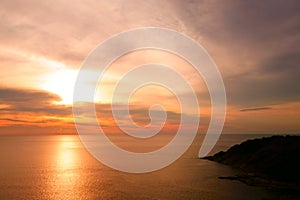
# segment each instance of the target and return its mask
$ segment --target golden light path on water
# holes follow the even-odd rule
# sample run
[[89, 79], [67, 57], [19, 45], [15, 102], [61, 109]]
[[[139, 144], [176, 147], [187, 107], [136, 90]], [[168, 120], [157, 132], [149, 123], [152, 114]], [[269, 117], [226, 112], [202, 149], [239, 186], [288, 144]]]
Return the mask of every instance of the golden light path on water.
[[54, 179], [52, 183], [52, 194], [54, 194], [67, 199], [79, 191], [76, 191], [76, 186], [79, 182], [80, 178], [80, 174], [78, 168], [80, 164], [79, 160], [79, 156], [76, 150], [79, 144], [76, 137], [63, 136], [59, 138], [59, 139], [55, 153], [56, 154], [54, 162], [55, 164], [55, 169], [56, 173], [54, 173]]

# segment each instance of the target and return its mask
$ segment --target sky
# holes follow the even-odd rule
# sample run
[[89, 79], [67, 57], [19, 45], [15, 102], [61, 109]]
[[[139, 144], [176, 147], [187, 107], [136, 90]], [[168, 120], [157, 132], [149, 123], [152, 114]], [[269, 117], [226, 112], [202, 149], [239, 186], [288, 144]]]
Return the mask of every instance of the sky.
[[[199, 0], [191, 1], [169, 0], [163, 1], [156, 0], [142, 1], [133, 0], [99, 1], [68, 1], [0, 0], [0, 134], [76, 134], [72, 114], [72, 95], [77, 74], [84, 60], [97, 45], [113, 35], [131, 29], [143, 27], [158, 27], [172, 29], [191, 37], [205, 48], [222, 74], [227, 96], [227, 114], [223, 133], [247, 133], [294, 134], [300, 133], [300, 24], [300, 2], [296, 0], [261, 1], [257, 0], [249, 1], [237, 0], [219, 1]], [[149, 62], [158, 62], [172, 66], [182, 73], [195, 89], [201, 109], [200, 129], [204, 131], [209, 123], [211, 108], [207, 89], [201, 77], [196, 76], [191, 66], [183, 59], [166, 52], [150, 50], [144, 50], [131, 53], [120, 58], [112, 64], [105, 76], [96, 96], [96, 107], [100, 120], [109, 131], [114, 132], [118, 131], [112, 116], [109, 102], [114, 85], [122, 75], [133, 67]], [[132, 118], [137, 124], [144, 125], [149, 124], [148, 108], [155, 103], [162, 103], [168, 115], [165, 130], [172, 131], [178, 127], [180, 111], [176, 97], [169, 91], [157, 86], [150, 86], [140, 89], [133, 95], [130, 104]], [[186, 114], [192, 117], [199, 110], [191, 108]], [[126, 109], [121, 103], [118, 109]], [[141, 73], [141, 78], [148, 75]]]

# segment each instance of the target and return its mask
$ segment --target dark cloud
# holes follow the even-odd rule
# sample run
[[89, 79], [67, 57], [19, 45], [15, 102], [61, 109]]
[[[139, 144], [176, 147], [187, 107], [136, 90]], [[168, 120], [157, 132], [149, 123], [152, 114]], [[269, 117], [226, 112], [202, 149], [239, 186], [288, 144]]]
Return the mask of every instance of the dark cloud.
[[[300, 5], [299, 1], [295, 0], [280, 0], [275, 2], [271, 0], [263, 1], [256, 0], [252, 1], [233, 0], [229, 3], [227, 2], [223, 4], [223, 12], [221, 15], [225, 18], [223, 20], [228, 28], [229, 33], [238, 40], [244, 39], [258, 43], [265, 43], [271, 41], [271, 43], [281, 42], [287, 39], [280, 36], [284, 35], [295, 36], [299, 31], [299, 13]], [[274, 39], [280, 39], [277, 41]]]
[[0, 118], [0, 121], [7, 121], [16, 122], [27, 123], [30, 121], [24, 120], [15, 119], [7, 118]]
[[[278, 44], [291, 38], [296, 36], [299, 31], [299, 15], [300, 3], [296, 0], [280, 0], [275, 2], [271, 0], [263, 1], [255, 0], [251, 1], [235, 0], [230, 0], [225, 2], [205, 0], [196, 0], [188, 2], [177, 1], [177, 11], [184, 23], [189, 27], [190, 27], [189, 32], [207, 41], [209, 38], [210, 42], [222, 42], [218, 45], [227, 44], [232, 44], [225, 47], [230, 50], [234, 47], [241, 49], [253, 48], [252, 44], [258, 47], [269, 42]], [[250, 46], [242, 46], [247, 44]], [[282, 37], [283, 35], [289, 37]]]
[[214, 59], [223, 75], [227, 92], [228, 103], [238, 107], [267, 105], [300, 100], [300, 81], [299, 77], [300, 67], [300, 12], [300, 2], [296, 0], [262, 1], [256, 0], [252, 1], [234, 0], [230, 0], [225, 2], [202, 0], [201, 1], [177, 2], [177, 11], [188, 28], [188, 34], [199, 40], [201, 44], [205, 47]]
[[258, 107], [254, 108], [247, 108], [239, 110], [242, 112], [255, 111], [266, 110], [270, 110], [273, 108], [271, 107]]
[[229, 101], [231, 104], [243, 106], [250, 106], [270, 104], [275, 104], [287, 102], [292, 101], [300, 101], [300, 81], [299, 77], [300, 71], [300, 50], [299, 53], [295, 52], [289, 52], [282, 55], [275, 56], [273, 59], [266, 60], [265, 62], [260, 64], [258, 68], [248, 71], [245, 73], [234, 76], [226, 80], [227, 84], [227, 90]]
[[71, 115], [71, 107], [57, 104], [54, 104], [58, 102], [62, 99], [58, 95], [50, 93], [46, 91], [37, 90], [21, 89], [4, 88], [0, 88], [0, 104], [9, 105], [7, 107], [0, 109], [2, 113], [20, 114], [23, 113], [31, 113], [48, 115], [59, 116], [66, 116]]
[[[50, 123], [60, 122], [62, 121], [58, 119], [54, 119], [38, 120], [27, 120], [21, 119], [5, 118], [0, 118], [0, 121], [7, 121], [20, 123], [24, 124], [23, 123], [27, 124], [25, 123], [34, 124], [43, 124], [51, 122]], [[70, 123], [68, 122], [64, 122], [64, 124]]]

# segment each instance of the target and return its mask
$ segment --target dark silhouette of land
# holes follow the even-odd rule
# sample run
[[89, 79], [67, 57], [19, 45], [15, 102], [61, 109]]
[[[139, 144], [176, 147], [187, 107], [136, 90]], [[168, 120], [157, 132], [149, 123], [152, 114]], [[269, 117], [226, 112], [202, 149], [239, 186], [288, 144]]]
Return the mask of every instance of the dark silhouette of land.
[[250, 140], [244, 142], [238, 145], [231, 147], [228, 151], [224, 152], [222, 151], [214, 155], [203, 158], [235, 167], [239, 172], [236, 176], [228, 177], [218, 177], [221, 179], [238, 180], [250, 185], [262, 186], [271, 188], [290, 189], [299, 194], [300, 188], [300, 136], [272, 136], [272, 137]]

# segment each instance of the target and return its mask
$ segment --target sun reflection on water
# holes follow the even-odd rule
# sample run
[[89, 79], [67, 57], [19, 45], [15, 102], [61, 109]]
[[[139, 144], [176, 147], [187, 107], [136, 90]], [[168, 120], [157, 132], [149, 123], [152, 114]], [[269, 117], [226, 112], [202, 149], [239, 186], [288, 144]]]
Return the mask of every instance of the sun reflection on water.
[[60, 169], [71, 169], [76, 163], [76, 156], [75, 151], [76, 145], [74, 139], [71, 137], [65, 136], [61, 138], [59, 148], [57, 154], [58, 152], [58, 162], [57, 164]]
[[77, 150], [78, 142], [74, 136], [60, 136], [59, 141], [57, 145], [56, 156], [55, 155], [56, 162], [54, 178], [53, 183], [53, 193], [63, 197], [67, 199], [73, 195], [74, 195], [77, 183], [80, 179], [80, 176], [78, 168], [79, 165], [78, 160], [79, 162], [78, 156], [76, 150]]

